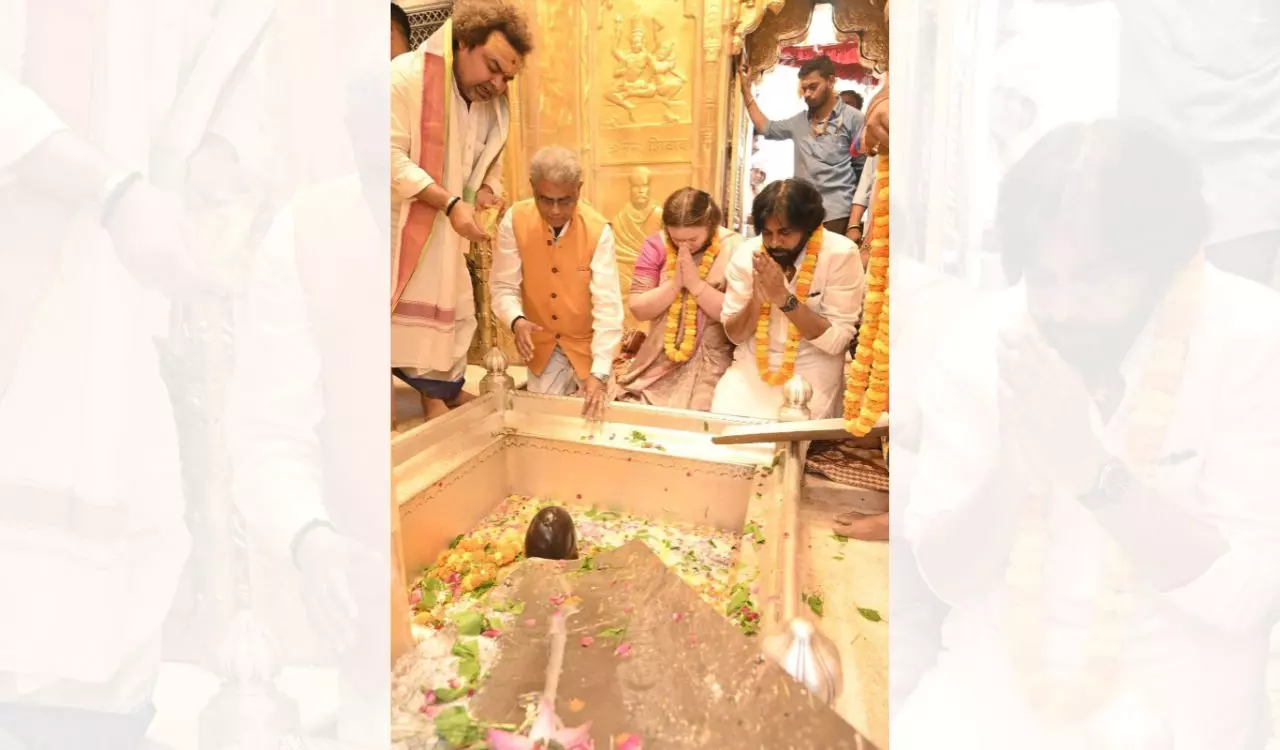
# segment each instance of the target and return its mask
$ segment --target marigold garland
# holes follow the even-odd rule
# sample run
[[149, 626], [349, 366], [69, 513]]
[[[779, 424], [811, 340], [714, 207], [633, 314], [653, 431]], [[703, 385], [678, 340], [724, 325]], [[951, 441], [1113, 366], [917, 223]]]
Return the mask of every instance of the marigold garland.
[[[687, 289], [681, 289], [668, 311], [664, 336], [664, 352], [671, 361], [679, 363], [686, 362], [692, 354], [696, 342], [698, 310], [697, 301]], [[721, 249], [719, 232], [712, 228], [713, 235], [710, 245], [703, 254], [698, 270], [698, 277], [705, 282]], [[674, 275], [679, 253], [668, 235], [664, 232], [667, 255], [667, 266]]]
[[888, 407], [889, 369], [889, 189], [889, 154], [883, 153], [877, 157], [874, 198], [871, 210], [871, 245], [867, 285], [857, 347], [848, 376], [844, 407], [846, 430], [860, 436], [868, 434]]
[[[793, 375], [800, 342], [799, 330], [788, 320], [788, 334], [784, 349], [782, 365], [776, 372], [770, 369], [770, 340], [769, 334], [772, 306], [766, 299], [762, 304], [758, 319], [756, 331], [756, 353], [758, 370], [763, 381], [773, 386], [784, 385]], [[805, 257], [796, 277], [796, 290], [795, 295], [802, 305], [807, 299], [814, 272], [823, 244], [823, 229], [813, 232], [805, 247]]]

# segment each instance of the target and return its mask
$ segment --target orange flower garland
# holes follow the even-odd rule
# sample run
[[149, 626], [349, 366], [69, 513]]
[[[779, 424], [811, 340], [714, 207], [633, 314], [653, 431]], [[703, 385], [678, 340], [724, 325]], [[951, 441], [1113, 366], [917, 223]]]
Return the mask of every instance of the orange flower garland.
[[[761, 307], [756, 330], [756, 351], [758, 370], [763, 381], [773, 386], [784, 385], [793, 375], [800, 342], [799, 330], [788, 320], [788, 335], [784, 350], [783, 361], [779, 370], [775, 372], [770, 369], [769, 354], [769, 333], [772, 307], [766, 299]], [[809, 238], [805, 248], [805, 258], [796, 276], [796, 296], [802, 305], [807, 299], [814, 272], [822, 247], [822, 232], [821, 228]]]
[[863, 303], [863, 314], [855, 356], [849, 373], [845, 398], [846, 430], [855, 435], [867, 435], [888, 407], [889, 365], [889, 173], [889, 156], [885, 152], [878, 156], [872, 211], [871, 248], [868, 270], [867, 292]]
[[[687, 289], [680, 289], [676, 299], [668, 310], [664, 335], [664, 352], [671, 361], [679, 363], [687, 361], [692, 355], [696, 339], [697, 302]], [[712, 226], [713, 237], [710, 245], [704, 253], [698, 269], [699, 278], [705, 281], [721, 249], [719, 232]], [[668, 235], [664, 232], [667, 254], [667, 266], [674, 275], [679, 253]]]

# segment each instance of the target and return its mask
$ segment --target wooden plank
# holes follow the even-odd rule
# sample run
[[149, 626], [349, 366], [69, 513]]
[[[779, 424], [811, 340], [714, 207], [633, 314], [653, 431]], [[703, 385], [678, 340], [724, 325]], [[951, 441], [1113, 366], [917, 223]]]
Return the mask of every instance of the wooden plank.
[[886, 414], [867, 436], [855, 436], [846, 431], [844, 419], [839, 418], [798, 422], [781, 422], [758, 425], [739, 426], [726, 428], [722, 433], [712, 438], [712, 443], [723, 445], [757, 443], [826, 440], [849, 440], [855, 444], [876, 447], [880, 445], [880, 438], [888, 431], [888, 419]]

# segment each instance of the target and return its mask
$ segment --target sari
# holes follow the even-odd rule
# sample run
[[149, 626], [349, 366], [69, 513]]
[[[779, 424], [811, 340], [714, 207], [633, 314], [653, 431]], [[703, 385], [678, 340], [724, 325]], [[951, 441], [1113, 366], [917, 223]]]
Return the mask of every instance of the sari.
[[[650, 322], [650, 331], [627, 372], [618, 378], [619, 400], [671, 408], [710, 411], [716, 385], [732, 362], [733, 348], [720, 321], [711, 318], [699, 307], [697, 313], [695, 347], [689, 359], [681, 363], [672, 361], [664, 352], [664, 335], [667, 323], [667, 310]], [[667, 268], [667, 251], [663, 232], [658, 232], [647, 239], [637, 259], [630, 293], [632, 297], [652, 290], [671, 278], [675, 268]], [[723, 294], [726, 286], [725, 273], [732, 256], [742, 242], [741, 235], [718, 227], [721, 249], [705, 281]], [[687, 292], [682, 292], [673, 304], [678, 304]], [[702, 254], [694, 255], [695, 262], [701, 262]]]

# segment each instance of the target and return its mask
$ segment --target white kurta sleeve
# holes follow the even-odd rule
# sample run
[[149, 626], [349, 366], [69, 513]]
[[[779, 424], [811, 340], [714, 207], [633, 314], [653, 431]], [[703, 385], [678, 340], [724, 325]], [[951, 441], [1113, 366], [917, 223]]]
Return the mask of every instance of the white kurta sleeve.
[[[505, 167], [505, 157], [506, 147], [504, 146], [490, 166], [482, 183], [483, 186], [488, 186], [493, 192], [496, 197], [502, 197], [504, 189], [503, 180], [502, 180]], [[489, 137], [494, 138], [501, 137], [501, 131], [495, 116], [495, 122]]]
[[19, 83], [17, 79], [9, 76], [6, 71], [0, 71], [0, 171], [10, 169], [32, 150], [53, 135], [67, 128], [60, 119], [34, 92]]
[[522, 263], [514, 235], [512, 213], [508, 210], [499, 224], [490, 273], [491, 308], [495, 316], [509, 329], [517, 318], [523, 316], [522, 291]]
[[293, 255], [294, 229], [292, 211], [278, 219], [256, 256], [243, 315], [237, 328], [234, 372], [231, 384], [226, 432], [233, 469], [233, 498], [248, 522], [249, 532], [272, 552], [287, 557], [298, 532], [310, 523], [326, 520], [318, 429], [324, 412], [320, 379], [321, 365]]
[[[721, 314], [721, 321], [726, 324], [747, 306], [753, 296], [753, 271], [752, 258], [759, 245], [758, 241], [741, 244], [735, 251], [726, 269], [726, 287]], [[732, 343], [739, 344], [743, 342], [735, 341]]]
[[406, 54], [396, 58], [391, 64], [390, 119], [390, 151], [392, 188], [403, 200], [410, 200], [435, 182], [432, 177], [413, 160], [411, 153], [414, 130], [420, 126], [414, 112], [420, 113], [421, 76], [412, 74], [423, 65], [421, 55], [411, 55]]
[[1199, 498], [1195, 507], [1205, 508], [1204, 514], [1227, 543], [1227, 551], [1194, 580], [1165, 594], [1171, 603], [1216, 629], [1229, 633], [1248, 633], [1271, 621], [1280, 602], [1280, 505], [1276, 501], [1267, 469], [1280, 453], [1280, 393], [1274, 385], [1280, 376], [1280, 347], [1264, 344], [1255, 348], [1267, 355], [1254, 357], [1254, 367], [1235, 367], [1216, 402], [1221, 405], [1215, 416], [1216, 430], [1206, 453], [1197, 488]]
[[614, 237], [611, 228], [606, 226], [599, 239], [591, 264], [591, 276], [590, 289], [592, 300], [593, 334], [592, 347], [592, 373], [606, 375], [612, 373], [613, 363], [620, 350], [623, 330], [623, 312], [618, 271], [616, 262]]
[[826, 280], [818, 308], [818, 313], [828, 320], [830, 326], [821, 336], [808, 342], [827, 354], [838, 355], [847, 350], [855, 333], [865, 291], [865, 277], [860, 258], [855, 247], [850, 243], [850, 248], [831, 254]]

